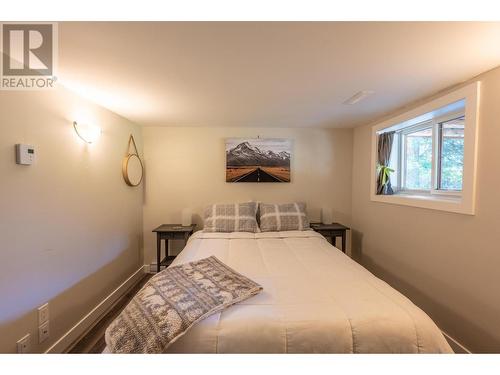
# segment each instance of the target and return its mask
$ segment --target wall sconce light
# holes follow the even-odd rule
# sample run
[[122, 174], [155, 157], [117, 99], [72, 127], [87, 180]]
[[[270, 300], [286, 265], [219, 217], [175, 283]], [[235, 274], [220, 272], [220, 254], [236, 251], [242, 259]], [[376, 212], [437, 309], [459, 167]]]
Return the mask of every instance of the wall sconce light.
[[88, 124], [80, 124], [75, 121], [74, 123], [73, 121], [73, 126], [76, 133], [79, 137], [80, 138], [87, 143], [91, 144], [96, 142], [100, 136], [101, 134], [101, 128], [97, 126]]

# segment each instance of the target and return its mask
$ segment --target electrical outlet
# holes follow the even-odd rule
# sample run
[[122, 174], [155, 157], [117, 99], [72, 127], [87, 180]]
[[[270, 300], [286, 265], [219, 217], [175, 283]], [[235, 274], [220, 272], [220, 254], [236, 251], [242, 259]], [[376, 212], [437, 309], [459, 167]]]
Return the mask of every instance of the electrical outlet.
[[41, 326], [41, 325], [49, 320], [49, 307], [48, 303], [45, 303], [45, 304], [39, 307], [38, 310], [38, 325]]
[[17, 341], [17, 352], [20, 353], [29, 353], [31, 349], [31, 341], [30, 334], [28, 334], [24, 336], [24, 337]]
[[42, 343], [48, 339], [50, 335], [49, 326], [49, 321], [48, 321], [43, 324], [39, 326], [39, 343]]

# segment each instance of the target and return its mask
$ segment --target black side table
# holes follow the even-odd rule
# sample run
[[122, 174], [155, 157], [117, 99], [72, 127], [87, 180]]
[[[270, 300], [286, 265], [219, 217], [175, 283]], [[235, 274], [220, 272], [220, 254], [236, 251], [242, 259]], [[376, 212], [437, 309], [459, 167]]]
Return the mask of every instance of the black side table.
[[310, 225], [312, 229], [319, 233], [325, 237], [330, 237], [333, 246], [337, 245], [336, 244], [336, 237], [341, 237], [342, 242], [341, 246], [341, 250], [345, 253], [346, 251], [345, 247], [346, 241], [346, 231], [351, 229], [339, 223], [326, 224], [318, 223], [311, 223]]
[[[193, 233], [196, 225], [187, 226], [183, 226], [179, 224], [164, 224], [151, 231], [156, 232], [157, 236], [157, 272], [160, 272], [160, 267], [170, 265], [176, 256], [169, 256], [169, 240], [179, 239], [184, 240], [186, 244], [188, 239]], [[163, 239], [165, 242], [165, 257], [161, 260], [161, 242]]]

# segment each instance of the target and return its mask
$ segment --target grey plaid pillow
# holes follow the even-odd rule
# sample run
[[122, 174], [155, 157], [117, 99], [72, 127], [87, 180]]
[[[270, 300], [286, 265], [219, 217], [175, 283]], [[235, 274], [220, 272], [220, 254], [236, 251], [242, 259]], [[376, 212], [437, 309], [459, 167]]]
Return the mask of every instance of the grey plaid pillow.
[[204, 232], [257, 232], [258, 228], [256, 219], [257, 207], [257, 202], [248, 202], [246, 203], [220, 204], [216, 204], [206, 207], [204, 214]]
[[262, 232], [277, 231], [305, 230], [310, 227], [306, 212], [306, 204], [302, 202], [297, 203], [279, 204], [271, 204], [261, 203], [259, 207], [260, 215], [260, 228]]

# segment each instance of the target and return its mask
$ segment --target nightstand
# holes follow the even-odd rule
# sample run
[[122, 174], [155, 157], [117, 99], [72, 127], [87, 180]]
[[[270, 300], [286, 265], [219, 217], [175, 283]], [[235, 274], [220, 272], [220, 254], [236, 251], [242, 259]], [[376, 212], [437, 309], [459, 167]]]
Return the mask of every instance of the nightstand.
[[339, 223], [326, 224], [318, 223], [311, 223], [310, 225], [312, 229], [319, 233], [325, 237], [329, 237], [331, 240], [333, 246], [337, 245], [336, 244], [336, 237], [341, 237], [342, 242], [341, 243], [341, 249], [345, 254], [346, 236], [346, 231], [351, 229]]
[[[153, 230], [157, 235], [157, 272], [160, 272], [160, 267], [170, 265], [176, 256], [169, 256], [169, 240], [184, 240], [185, 244], [194, 231], [196, 225], [184, 226], [177, 224], [164, 224], [160, 226]], [[165, 258], [161, 259], [161, 242], [163, 239], [165, 242]]]

